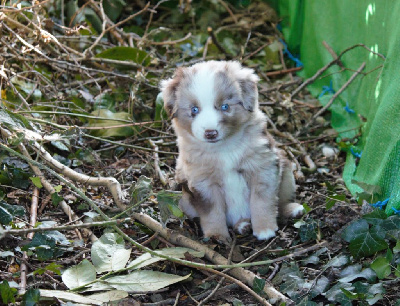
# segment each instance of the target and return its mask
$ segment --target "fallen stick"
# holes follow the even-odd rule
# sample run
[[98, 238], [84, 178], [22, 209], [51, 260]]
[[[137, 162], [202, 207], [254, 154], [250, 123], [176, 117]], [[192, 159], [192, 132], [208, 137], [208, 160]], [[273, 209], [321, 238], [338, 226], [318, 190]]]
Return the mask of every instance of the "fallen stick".
[[[134, 213], [132, 216], [138, 221], [145, 225], [155, 232], [169, 241], [174, 244], [190, 248], [195, 250], [205, 252], [205, 258], [218, 265], [228, 265], [228, 260], [218, 253], [199, 243], [168, 228], [163, 228], [161, 224], [145, 214], [139, 213]], [[228, 273], [237, 279], [240, 280], [250, 286], [253, 286], [254, 280], [257, 276], [252, 272], [243, 268], [234, 268]], [[278, 291], [267, 281], [264, 290], [269, 298], [277, 301], [281, 301], [287, 303], [294, 303], [291, 300]]]
[[[27, 276], [27, 267], [26, 262], [28, 259], [28, 255], [26, 251], [24, 251], [23, 254], [23, 261], [21, 262], [20, 269], [20, 277], [19, 294], [21, 295], [25, 293], [26, 292]], [[36, 186], [33, 191], [32, 200], [31, 199], [30, 218], [30, 226], [33, 227], [35, 226], [37, 218], [38, 203], [39, 195], [39, 190]], [[27, 238], [27, 239], [32, 240], [33, 236], [33, 233], [28, 233]]]
[[113, 177], [93, 177], [80, 173], [79, 173], [64, 165], [55, 159], [36, 141], [31, 142], [32, 147], [36, 150], [45, 161], [48, 164], [53, 168], [70, 179], [74, 181], [93, 186], [104, 186], [108, 188], [112, 195], [117, 206], [122, 209], [126, 209], [126, 205], [124, 203], [124, 197], [119, 182]]
[[19, 229], [15, 229], [3, 230], [2, 233], [4, 235], [11, 235], [20, 236], [24, 235], [28, 233], [32, 233], [51, 231], [55, 231], [72, 230], [80, 228], [86, 228], [100, 226], [104, 226], [117, 225], [130, 222], [133, 220], [130, 218], [124, 218], [124, 219], [104, 221], [93, 222], [89, 223], [73, 224], [60, 226], [46, 227], [35, 228]]

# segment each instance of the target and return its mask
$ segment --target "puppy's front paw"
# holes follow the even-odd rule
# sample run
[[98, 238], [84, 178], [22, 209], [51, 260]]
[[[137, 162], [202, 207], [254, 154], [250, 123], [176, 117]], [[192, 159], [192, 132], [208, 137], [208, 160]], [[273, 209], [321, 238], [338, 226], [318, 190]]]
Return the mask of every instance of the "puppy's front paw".
[[234, 229], [235, 232], [241, 235], [246, 235], [250, 233], [251, 231], [251, 224], [250, 219], [241, 219], [235, 224]]
[[258, 232], [253, 232], [254, 236], [259, 240], [267, 240], [271, 239], [271, 238], [276, 236], [276, 231], [279, 229], [272, 230], [274, 229], [265, 229]]
[[304, 209], [303, 205], [296, 203], [289, 203], [291, 211], [290, 213], [290, 217], [295, 218], [297, 218], [301, 216], [305, 213], [305, 209]]
[[232, 241], [232, 238], [230, 236], [214, 235], [210, 235], [212, 236], [207, 236], [204, 238], [211, 238], [211, 239], [216, 241], [221, 244], [230, 245]]
[[228, 231], [225, 232], [227, 233], [208, 232], [205, 232], [204, 235], [205, 238], [210, 238], [217, 241], [217, 242], [228, 245], [232, 242], [232, 238], [230, 236]]

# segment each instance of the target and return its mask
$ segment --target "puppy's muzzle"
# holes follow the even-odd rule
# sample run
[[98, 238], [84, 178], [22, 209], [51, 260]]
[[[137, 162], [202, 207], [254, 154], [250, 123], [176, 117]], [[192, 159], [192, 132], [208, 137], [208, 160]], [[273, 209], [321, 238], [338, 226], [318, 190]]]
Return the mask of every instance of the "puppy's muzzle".
[[217, 139], [218, 135], [218, 131], [216, 130], [205, 130], [205, 134], [204, 135], [205, 139], [212, 141]]

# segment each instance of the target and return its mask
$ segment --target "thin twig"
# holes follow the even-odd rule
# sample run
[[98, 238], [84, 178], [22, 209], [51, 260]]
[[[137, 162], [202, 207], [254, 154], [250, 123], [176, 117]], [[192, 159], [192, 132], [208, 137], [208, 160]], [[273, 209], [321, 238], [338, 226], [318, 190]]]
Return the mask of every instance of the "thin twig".
[[363, 44], [357, 44], [348, 48], [343, 51], [332, 61], [317, 71], [312, 77], [308, 79], [292, 92], [291, 97], [291, 98], [295, 97], [298, 93], [308, 85], [312, 83], [323, 73], [332, 66], [338, 63], [342, 56], [351, 50], [357, 48], [357, 47], [361, 47], [383, 59], [384, 60], [386, 59], [385, 56], [379, 53], [372, 50], [365, 45]]
[[212, 39], [213, 42], [216, 46], [227, 58], [231, 58], [231, 56], [229, 54], [219, 42], [212, 28], [213, 27], [209, 27], [208, 26], [207, 31], [209, 35]]
[[[20, 281], [19, 294], [24, 294], [26, 290], [27, 278], [27, 265], [26, 263], [28, 259], [28, 255], [26, 251], [24, 251], [23, 254], [23, 258], [22, 262], [20, 266]], [[39, 195], [39, 190], [36, 186], [33, 191], [31, 203], [30, 214], [30, 226], [33, 227], [35, 226], [37, 218], [37, 214]], [[33, 236], [33, 233], [28, 233], [27, 238], [27, 239], [32, 240]], [[7, 234], [7, 230], [2, 233]]]
[[162, 140], [156, 141], [154, 141], [150, 139], [148, 139], [148, 141], [150, 145], [154, 150], [153, 157], [155, 170], [163, 186], [166, 186], [167, 184], [167, 180], [165, 176], [160, 167], [160, 162], [158, 152], [159, 150], [157, 144], [156, 146], [156, 142], [161, 144]]
[[28, 233], [32, 233], [51, 231], [65, 231], [77, 229], [82, 228], [87, 228], [101, 226], [119, 225], [120, 224], [132, 222], [132, 218], [123, 218], [125, 219], [112, 220], [77, 224], [72, 224], [63, 226], [43, 227], [38, 228], [38, 227], [34, 228], [20, 229], [14, 229], [4, 230], [3, 233], [5, 235], [9, 235], [22, 236]]
[[365, 68], [366, 64], [364, 61], [359, 68], [357, 70], [341, 88], [333, 95], [327, 104], [316, 113], [313, 116], [310, 120], [304, 127], [304, 128], [296, 133], [296, 136], [298, 136], [304, 132], [315, 120], [315, 119], [328, 109], [339, 95], [348, 87], [361, 72]]

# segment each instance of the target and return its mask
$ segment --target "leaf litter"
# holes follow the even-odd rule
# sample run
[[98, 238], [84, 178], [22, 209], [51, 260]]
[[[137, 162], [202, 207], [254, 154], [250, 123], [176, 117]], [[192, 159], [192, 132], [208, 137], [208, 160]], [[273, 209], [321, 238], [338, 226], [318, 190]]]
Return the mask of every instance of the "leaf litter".
[[[16, 7], [8, 0], [0, 9], [0, 70], [2, 143], [16, 149], [23, 144], [34, 159], [38, 159], [31, 141], [38, 141], [60, 163], [86, 175], [116, 177], [135, 208], [122, 214], [106, 187], [74, 183], [96, 202], [107, 215], [116, 218], [129, 216], [132, 211], [141, 212], [228, 257], [255, 261], [287, 256], [273, 265], [247, 268], [260, 276], [253, 284], [253, 291], [262, 296], [266, 281], [272, 281], [276, 288], [299, 305], [368, 303], [379, 305], [398, 300], [400, 216], [386, 217], [380, 210], [361, 216], [360, 207], [344, 187], [341, 175], [346, 154], [338, 149], [335, 132], [329, 128], [329, 115], [320, 115], [301, 136], [295, 136], [320, 108], [318, 100], [303, 89], [294, 99], [290, 95], [303, 81], [289, 69], [297, 64], [288, 57], [276, 26], [279, 19], [268, 5], [260, 1], [247, 5], [215, 0], [204, 4], [188, 1], [166, 1], [148, 6], [116, 0], [87, 3], [50, 1], [42, 5], [23, 3]], [[198, 62], [203, 59], [236, 59], [255, 69], [262, 79], [259, 85], [261, 108], [270, 119], [270, 131], [297, 166], [298, 199], [308, 212], [301, 220], [293, 221], [279, 231], [278, 236], [270, 242], [260, 242], [251, 236], [238, 236], [233, 251], [211, 240], [202, 242], [198, 223], [184, 218], [176, 204], [180, 195], [174, 189], [173, 175], [177, 150], [174, 136], [158, 95], [158, 82], [171, 74], [176, 67]], [[132, 247], [110, 228], [93, 227], [89, 233], [79, 229], [37, 233], [30, 240], [14, 235], [3, 235], [3, 230], [29, 228], [32, 189], [39, 188], [39, 213], [33, 226], [39, 227], [50, 220], [57, 226], [71, 224], [71, 217], [60, 208], [64, 201], [80, 217], [91, 215], [89, 222], [102, 221], [99, 214], [93, 210], [68, 187], [47, 172], [42, 172], [55, 190], [50, 195], [27, 162], [0, 150], [0, 256], [0, 290], [3, 304], [19, 301], [57, 300], [100, 305], [105, 302], [129, 300], [145, 304], [156, 303], [190, 305], [208, 298], [211, 303], [240, 305], [255, 304], [254, 298], [226, 279], [217, 292], [213, 291], [220, 279], [203, 271], [176, 264]], [[137, 221], [120, 226], [130, 237], [166, 256], [205, 263], [204, 253], [178, 247]], [[149, 139], [157, 142], [160, 169], [167, 176], [167, 186], [162, 186], [154, 166], [154, 149], [149, 144]], [[295, 258], [290, 254], [326, 240], [326, 246]], [[28, 260], [30, 274], [24, 276], [18, 267]], [[343, 150], [356, 139], [339, 140]], [[15, 288], [22, 285], [24, 277], [27, 285], [19, 296]], [[368, 186], [367, 191], [375, 190], [378, 186]], [[45, 286], [45, 282], [53, 284], [51, 290]], [[100, 237], [97, 241], [91, 240], [90, 235]]]

